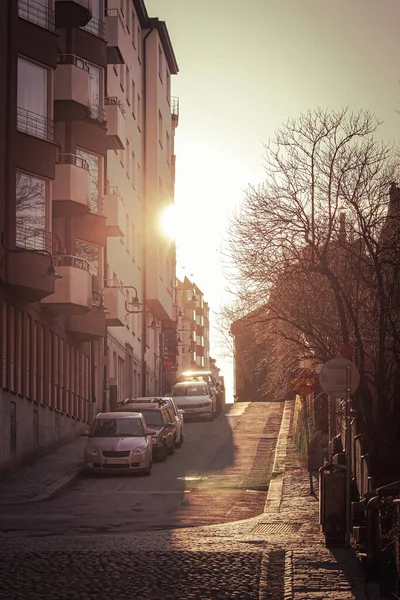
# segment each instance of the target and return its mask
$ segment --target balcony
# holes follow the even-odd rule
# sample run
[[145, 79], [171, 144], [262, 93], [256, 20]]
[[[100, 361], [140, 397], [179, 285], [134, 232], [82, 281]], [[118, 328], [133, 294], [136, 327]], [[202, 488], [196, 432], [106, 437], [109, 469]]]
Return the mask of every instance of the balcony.
[[49, 312], [54, 315], [59, 316], [81, 315], [90, 311], [92, 304], [92, 276], [89, 269], [89, 264], [87, 260], [79, 257], [68, 255], [58, 255], [54, 257], [54, 263], [58, 274], [62, 276], [62, 279], [56, 281], [55, 292], [41, 301], [41, 305]]
[[53, 143], [54, 135], [54, 124], [52, 120], [48, 118], [21, 107], [17, 107], [17, 130], [22, 133], [48, 141]]
[[175, 96], [173, 96], [172, 95], [170, 104], [171, 108], [172, 124], [174, 128], [178, 126], [179, 122], [179, 98]]
[[107, 323], [106, 319], [107, 315], [103, 310], [99, 310], [98, 305], [92, 297], [92, 306], [91, 310], [83, 315], [72, 315], [68, 317], [66, 324], [66, 331], [75, 338], [78, 343], [81, 343], [93, 341], [102, 337], [106, 337], [107, 333]]
[[125, 306], [126, 297], [124, 289], [119, 286], [117, 287], [109, 287], [104, 288], [104, 304], [107, 308], [108, 314], [106, 314], [107, 326], [117, 327], [126, 325], [125, 317], [127, 312]]
[[101, 246], [105, 246], [106, 242], [106, 219], [104, 215], [104, 202], [102, 198], [92, 194], [90, 211], [84, 215], [74, 219], [73, 225], [76, 238]]
[[4, 282], [12, 294], [22, 302], [34, 303], [54, 293], [56, 280], [45, 277], [51, 260], [48, 253], [51, 246], [51, 233], [44, 230], [25, 225], [17, 224], [16, 241], [16, 249], [4, 254]]
[[21, 18], [51, 31], [55, 31], [55, 12], [36, 0], [18, 0], [18, 16]]
[[55, 120], [59, 121], [77, 121], [87, 119], [91, 113], [91, 81], [88, 63], [73, 54], [58, 55], [58, 65], [54, 77]]
[[55, 0], [55, 20], [56, 28], [62, 28], [81, 27], [86, 25], [92, 17], [92, 5], [91, 0]]
[[112, 150], [118, 150], [125, 149], [126, 129], [125, 111], [119, 99], [115, 97], [105, 97], [105, 106], [107, 126], [107, 149]]
[[123, 197], [116, 186], [106, 188], [104, 199], [104, 212], [106, 219], [106, 237], [123, 237], [125, 228], [126, 218], [126, 213], [124, 207]]
[[106, 21], [105, 19], [106, 27], [107, 51], [107, 64], [124, 64], [122, 49], [125, 42], [126, 31], [122, 16], [119, 9], [115, 8], [106, 9]]
[[105, 39], [106, 33], [106, 27], [104, 21], [94, 17], [92, 17], [90, 21], [85, 25], [80, 28], [84, 30], [93, 35], [102, 39]]
[[55, 168], [56, 175], [53, 184], [53, 216], [58, 217], [74, 217], [86, 214], [91, 209], [90, 176], [88, 163], [80, 157], [73, 154], [59, 154]]

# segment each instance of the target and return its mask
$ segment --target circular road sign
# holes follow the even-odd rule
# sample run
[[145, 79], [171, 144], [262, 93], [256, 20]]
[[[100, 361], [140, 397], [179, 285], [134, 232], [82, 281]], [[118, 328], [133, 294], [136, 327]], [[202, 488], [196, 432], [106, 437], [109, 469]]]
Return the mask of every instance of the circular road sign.
[[[328, 361], [323, 365], [319, 374], [319, 379], [322, 390], [331, 397], [343, 398], [346, 394], [348, 385], [352, 394], [358, 387], [360, 379], [358, 368], [352, 361], [343, 357], [338, 357]], [[347, 382], [348, 367], [350, 367], [349, 374], [349, 381]]]

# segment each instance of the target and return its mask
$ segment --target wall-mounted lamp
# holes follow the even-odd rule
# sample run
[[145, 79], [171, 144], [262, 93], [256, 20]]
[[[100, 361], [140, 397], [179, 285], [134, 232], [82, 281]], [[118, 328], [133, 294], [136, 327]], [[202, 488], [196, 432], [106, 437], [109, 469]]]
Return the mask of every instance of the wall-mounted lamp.
[[102, 312], [103, 313], [108, 314], [108, 310], [107, 309], [104, 305], [103, 297], [98, 291], [94, 291], [93, 293], [92, 291], [92, 302], [94, 297], [99, 298], [99, 303], [95, 302], [96, 307], [98, 312]]
[[53, 257], [52, 253], [47, 250], [43, 249], [25, 248], [19, 248], [11, 249], [6, 247], [4, 241], [4, 231], [1, 234], [1, 244], [5, 252], [2, 258], [1, 263], [7, 254], [11, 254], [30, 253], [40, 254], [49, 256], [50, 260], [50, 264], [46, 272], [40, 276], [47, 279], [52, 280], [62, 279], [62, 276], [57, 273], [53, 261]]
[[109, 281], [110, 281], [115, 284], [115, 280], [104, 280], [104, 283], [105, 287], [110, 288], [117, 288], [122, 290], [123, 289], [132, 289], [135, 291], [135, 295], [132, 299], [129, 304], [133, 306], [134, 307], [138, 307], [142, 305], [140, 302], [138, 295], [137, 289], [135, 286], [131, 285], [122, 285], [124, 284], [116, 285], [108, 285]]
[[153, 330], [157, 329], [158, 327], [159, 329], [159, 326], [155, 319], [153, 318], [152, 322], [151, 323], [148, 327]]

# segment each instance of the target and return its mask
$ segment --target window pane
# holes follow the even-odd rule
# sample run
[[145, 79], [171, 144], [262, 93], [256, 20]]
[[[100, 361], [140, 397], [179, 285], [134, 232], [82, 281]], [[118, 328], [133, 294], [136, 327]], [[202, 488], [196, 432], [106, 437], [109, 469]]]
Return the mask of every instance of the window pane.
[[33, 63], [18, 57], [18, 91], [17, 102], [19, 107], [24, 108], [34, 113], [43, 117], [48, 117], [47, 86], [47, 70]]
[[47, 190], [46, 181], [42, 179], [20, 172], [16, 172], [16, 245], [20, 247], [40, 249], [46, 249], [46, 195]]
[[83, 150], [78, 148], [76, 151], [77, 155], [87, 161], [89, 166], [90, 178], [91, 204], [91, 211], [97, 213], [99, 208], [99, 199], [101, 195], [100, 188], [99, 183], [100, 185], [99, 171], [100, 173], [100, 160], [99, 156], [95, 155]]
[[80, 241], [76, 241], [76, 255], [88, 261], [90, 266], [90, 273], [93, 275], [98, 276], [99, 272], [99, 247]]

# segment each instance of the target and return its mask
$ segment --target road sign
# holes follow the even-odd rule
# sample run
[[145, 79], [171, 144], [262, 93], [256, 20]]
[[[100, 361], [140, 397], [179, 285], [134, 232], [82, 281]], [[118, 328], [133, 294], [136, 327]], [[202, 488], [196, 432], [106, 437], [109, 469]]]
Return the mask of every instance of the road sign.
[[290, 391], [295, 393], [299, 395], [307, 395], [311, 393], [315, 388], [316, 379], [316, 375], [314, 371], [310, 369], [306, 368], [297, 368], [290, 374], [288, 387]]
[[[323, 365], [319, 375], [319, 379], [322, 390], [331, 397], [344, 398], [346, 395], [348, 383], [352, 394], [358, 387], [360, 379], [358, 368], [353, 362], [343, 357], [338, 357], [328, 361]], [[349, 382], [347, 382], [347, 372], [349, 375]]]

